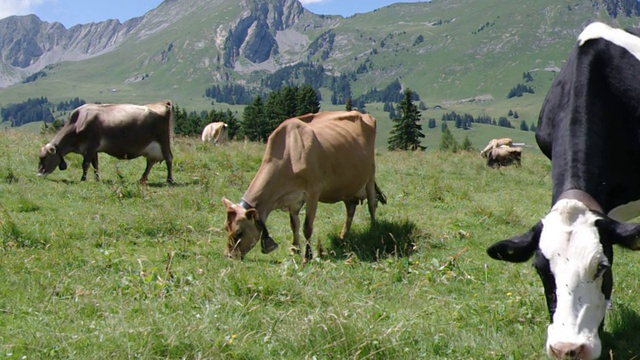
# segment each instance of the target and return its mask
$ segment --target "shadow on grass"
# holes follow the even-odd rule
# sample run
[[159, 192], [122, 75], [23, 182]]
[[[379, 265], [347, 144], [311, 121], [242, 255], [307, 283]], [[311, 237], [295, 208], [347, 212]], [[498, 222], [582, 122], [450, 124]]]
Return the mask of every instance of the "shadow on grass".
[[[96, 179], [88, 179], [84, 182], [92, 182], [109, 186], [121, 185], [126, 184], [144, 186], [151, 188], [155, 188], [176, 187], [176, 188], [183, 187], [193, 186], [201, 184], [198, 179], [186, 182], [180, 183], [176, 182], [172, 183], [169, 183], [165, 181], [155, 182], [147, 182], [147, 184], [140, 184], [137, 180], [135, 181], [118, 180], [108, 179], [94, 180]], [[67, 185], [72, 185], [82, 183], [80, 180], [56, 179], [48, 177], [47, 176], [44, 180], [56, 183], [61, 183]]]
[[330, 255], [336, 258], [343, 258], [354, 255], [361, 261], [376, 261], [391, 256], [401, 257], [408, 256], [414, 251], [417, 240], [418, 233], [416, 224], [408, 220], [404, 220], [400, 222], [392, 222], [381, 220], [367, 228], [359, 231], [353, 231], [344, 239], [340, 239], [338, 234], [328, 236], [332, 246], [332, 251]]
[[638, 340], [638, 334], [640, 334], [640, 315], [635, 311], [621, 304], [616, 304], [614, 308], [610, 312], [607, 320], [612, 331], [607, 331], [602, 334], [603, 347], [601, 359], [640, 359], [640, 343]]

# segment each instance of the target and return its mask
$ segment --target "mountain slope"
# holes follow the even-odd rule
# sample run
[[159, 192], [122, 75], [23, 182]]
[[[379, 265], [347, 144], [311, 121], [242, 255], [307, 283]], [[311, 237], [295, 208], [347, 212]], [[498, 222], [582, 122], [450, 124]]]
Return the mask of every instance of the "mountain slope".
[[[295, 0], [166, 0], [155, 9], [140, 17], [121, 24], [115, 20], [64, 29], [61, 24], [41, 22], [36, 16], [18, 17], [0, 20], [0, 84], [14, 84], [0, 90], [0, 98], [3, 103], [20, 102], [28, 97], [47, 96], [54, 102], [78, 96], [88, 101], [117, 102], [145, 102], [167, 97], [190, 108], [201, 109], [211, 105], [211, 99], [203, 98], [204, 90], [211, 85], [234, 83], [257, 89], [261, 79], [286, 66], [302, 62], [321, 64], [328, 75], [348, 74], [353, 78], [350, 84], [354, 97], [376, 88], [380, 89], [395, 80], [417, 92], [428, 106], [437, 105], [451, 107], [460, 104], [491, 113], [496, 109], [520, 108], [521, 115], [535, 114], [543, 96], [582, 28], [591, 21], [600, 20], [616, 26], [625, 26], [639, 22], [636, 15], [612, 17], [606, 1], [574, 0], [483, 0], [437, 0], [427, 3], [396, 4], [368, 13], [345, 18], [337, 16], [318, 16], [307, 11]], [[508, 90], [524, 81], [524, 72], [532, 74], [533, 81], [528, 83], [536, 92], [519, 98], [507, 99]], [[20, 79], [40, 71], [41, 75], [31, 82], [15, 84]], [[329, 89], [322, 89], [325, 102], [330, 96]]]

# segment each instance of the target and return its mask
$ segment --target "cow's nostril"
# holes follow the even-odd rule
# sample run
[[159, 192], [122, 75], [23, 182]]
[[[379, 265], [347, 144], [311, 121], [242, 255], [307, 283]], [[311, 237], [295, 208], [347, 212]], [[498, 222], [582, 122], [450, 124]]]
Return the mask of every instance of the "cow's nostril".
[[550, 347], [550, 355], [555, 359], [561, 359], [578, 360], [585, 359], [586, 355], [585, 350], [586, 348], [584, 344], [562, 343], [558, 343]]

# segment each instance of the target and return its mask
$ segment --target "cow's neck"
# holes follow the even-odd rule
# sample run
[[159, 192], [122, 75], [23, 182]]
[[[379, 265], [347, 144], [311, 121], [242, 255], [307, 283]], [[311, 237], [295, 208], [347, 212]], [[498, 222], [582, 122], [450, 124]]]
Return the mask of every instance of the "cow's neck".
[[584, 191], [575, 189], [571, 189], [563, 192], [559, 197], [557, 201], [564, 199], [570, 199], [577, 200], [584, 204], [589, 210], [601, 213], [603, 213], [603, 210], [599, 203], [589, 194]]
[[552, 204], [556, 203], [562, 194], [570, 190], [578, 190], [587, 194], [606, 210], [606, 165], [603, 160], [607, 158], [606, 134], [597, 118], [572, 111], [570, 118], [557, 124], [562, 128], [557, 130], [552, 151], [552, 177], [553, 185]]
[[76, 145], [74, 142], [75, 136], [73, 136], [75, 131], [73, 127], [65, 125], [56, 135], [50, 143], [50, 144], [55, 146], [57, 152], [60, 156], [64, 156], [69, 153], [73, 151]]
[[271, 211], [275, 210], [277, 201], [287, 193], [288, 189], [286, 185], [274, 180], [276, 177], [272, 176], [269, 172], [265, 172], [262, 167], [261, 167], [242, 197], [241, 202], [244, 202], [246, 205], [256, 209], [261, 219], [265, 222]]

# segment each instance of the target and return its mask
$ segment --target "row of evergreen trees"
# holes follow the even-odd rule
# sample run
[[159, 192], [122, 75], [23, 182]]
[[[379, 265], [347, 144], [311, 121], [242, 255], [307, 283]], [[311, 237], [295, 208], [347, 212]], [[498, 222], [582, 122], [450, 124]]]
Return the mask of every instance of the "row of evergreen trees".
[[285, 119], [308, 113], [314, 113], [320, 111], [319, 95], [310, 85], [306, 84], [301, 87], [293, 86], [287, 86], [277, 91], [270, 92], [264, 100], [262, 96], [256, 96], [252, 102], [246, 106], [243, 112], [241, 121], [239, 121], [235, 114], [229, 110], [223, 111], [212, 110], [208, 112], [203, 111], [199, 113], [181, 108], [177, 105], [174, 110], [175, 118], [174, 132], [178, 135], [189, 136], [199, 136], [206, 125], [212, 122], [225, 122], [228, 126], [228, 134], [230, 139], [239, 138], [245, 138], [251, 141], [258, 141], [265, 142], [273, 130]]
[[238, 134], [239, 124], [235, 115], [231, 110], [227, 109], [226, 111], [213, 109], [209, 112], [205, 111], [201, 111], [199, 114], [194, 111], [188, 111], [184, 108], [180, 108], [179, 105], [175, 105], [174, 112], [174, 131], [176, 135], [191, 136], [199, 136], [206, 125], [212, 122], [223, 122], [227, 124], [228, 136], [232, 139]]
[[[320, 112], [319, 94], [309, 83], [302, 86], [285, 86], [279, 90], [270, 92], [265, 98], [258, 96], [245, 108], [240, 122], [232, 110], [215, 110], [196, 112], [175, 105], [175, 125], [174, 130], [177, 135], [190, 136], [198, 136], [206, 125], [212, 122], [227, 122], [230, 138], [245, 138], [251, 141], [265, 142], [276, 127], [286, 119], [308, 113]], [[419, 108], [413, 102], [420, 98], [409, 89], [405, 89], [397, 107], [397, 116], [392, 119], [394, 123], [388, 143], [388, 150], [423, 150], [427, 147], [421, 145], [421, 140], [426, 136], [422, 133], [421, 114]], [[452, 112], [442, 115], [442, 129], [444, 140], [440, 147], [446, 150], [471, 147], [467, 138], [462, 146], [452, 143], [447, 135], [448, 129], [447, 122], [454, 122], [457, 128], [468, 129], [473, 122], [486, 123], [507, 127], [513, 127], [506, 117], [502, 117], [497, 121], [487, 116], [474, 117], [469, 114], [459, 114]], [[53, 106], [45, 97], [28, 100], [19, 106], [12, 106], [2, 109], [3, 120], [6, 115], [15, 124], [15, 117], [11, 117], [19, 107], [44, 108], [48, 110]], [[66, 111], [84, 104], [84, 100], [77, 98], [59, 103], [57, 107], [59, 111]], [[353, 107], [353, 100], [349, 97], [346, 101], [346, 109], [350, 111]], [[40, 113], [35, 121], [46, 119], [45, 123], [53, 121], [53, 117], [45, 118]], [[526, 131], [530, 130], [525, 121], [521, 121], [520, 129]], [[429, 119], [428, 126], [432, 128], [436, 127], [434, 119]]]
[[301, 87], [293, 86], [287, 86], [277, 91], [273, 91], [264, 99], [260, 96], [256, 96], [251, 104], [247, 105], [244, 110], [242, 122], [240, 124], [240, 135], [251, 141], [257, 141], [266, 142], [270, 134], [280, 123], [286, 119], [300, 115], [310, 113], [315, 113], [320, 111], [320, 103], [318, 94], [310, 85], [306, 84]]
[[41, 122], [50, 123], [54, 121], [54, 111], [64, 112], [72, 110], [86, 103], [84, 100], [77, 97], [66, 101], [62, 101], [55, 105], [49, 101], [47, 97], [41, 97], [39, 98], [28, 98], [25, 102], [14, 104], [10, 104], [0, 109], [0, 117], [1, 121], [8, 122], [10, 126], [15, 127], [34, 122]]
[[3, 122], [8, 122], [13, 127], [20, 126], [32, 122], [39, 121], [52, 122], [54, 118], [51, 111], [53, 105], [49, 102], [47, 97], [41, 97], [39, 98], [29, 98], [24, 102], [17, 104], [10, 104], [0, 109], [0, 116]]

